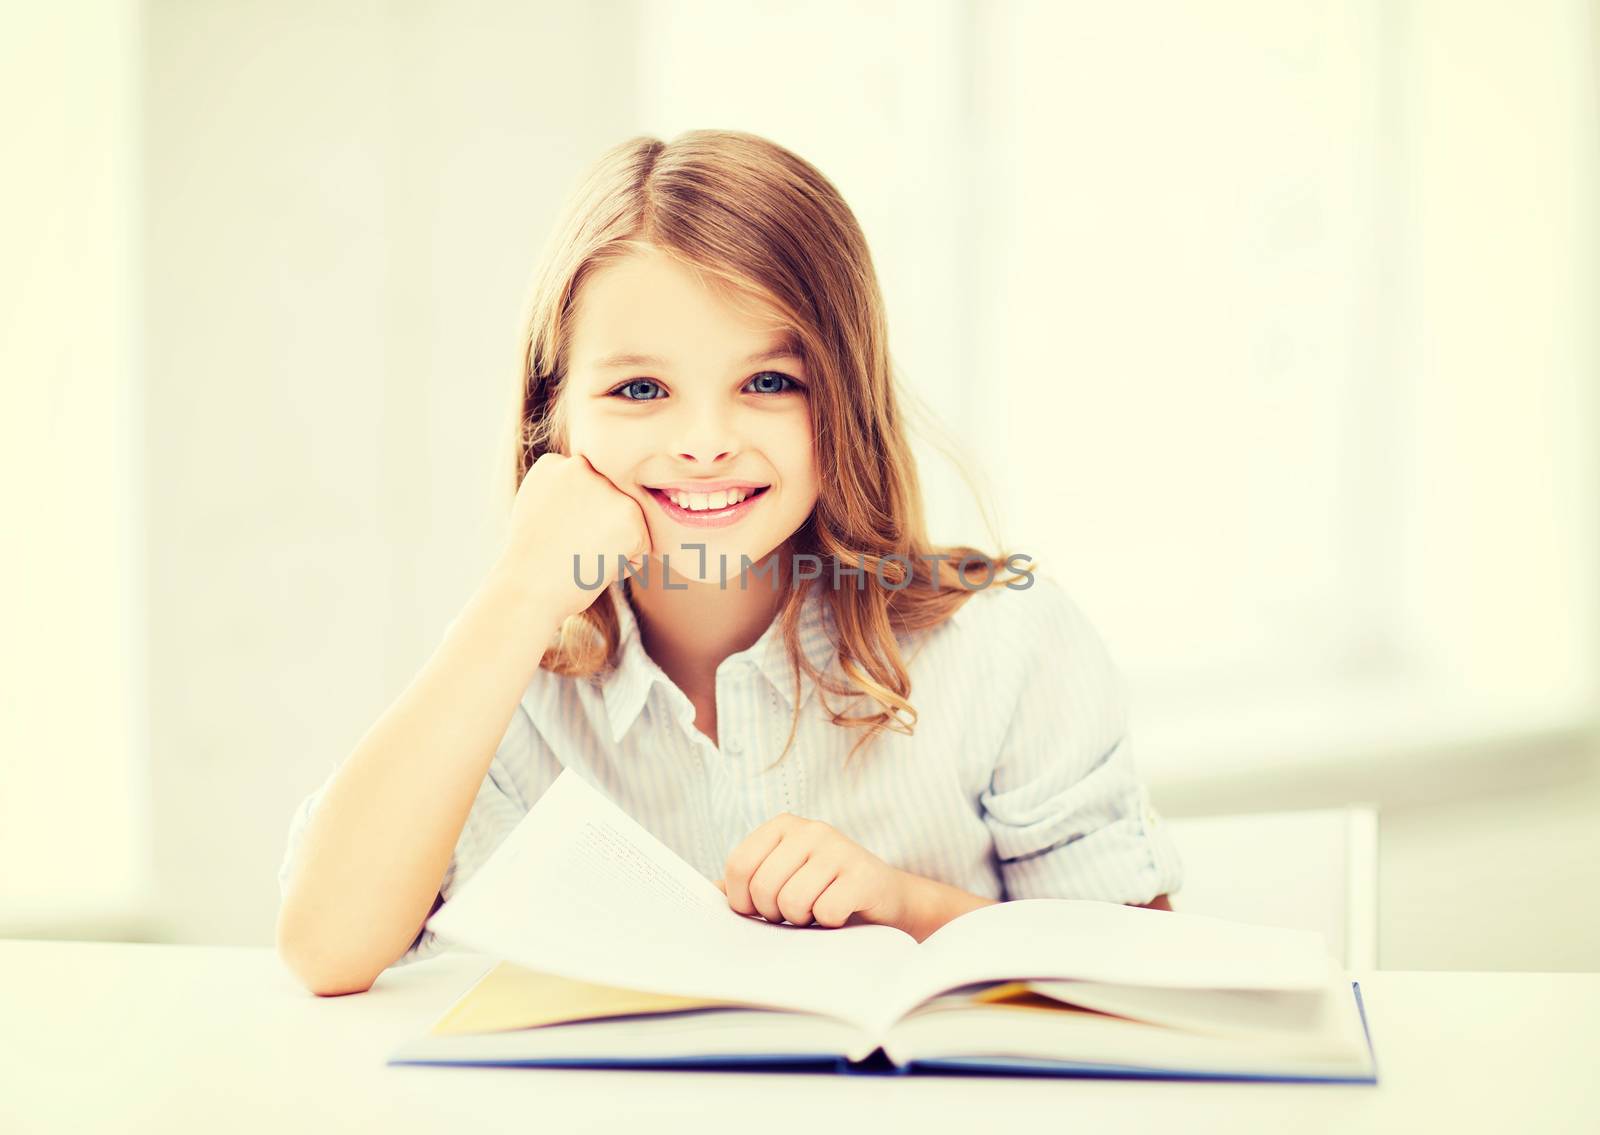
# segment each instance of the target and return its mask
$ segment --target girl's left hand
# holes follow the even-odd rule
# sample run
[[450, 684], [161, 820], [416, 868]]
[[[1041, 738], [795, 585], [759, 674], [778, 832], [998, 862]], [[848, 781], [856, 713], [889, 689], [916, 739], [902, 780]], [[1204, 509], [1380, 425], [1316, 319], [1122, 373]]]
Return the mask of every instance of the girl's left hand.
[[731, 908], [743, 915], [759, 914], [771, 923], [786, 920], [797, 926], [841, 927], [852, 921], [895, 925], [904, 913], [909, 875], [893, 868], [825, 823], [784, 812], [758, 827], [735, 848], [727, 860], [724, 879], [716, 884], [728, 897]]

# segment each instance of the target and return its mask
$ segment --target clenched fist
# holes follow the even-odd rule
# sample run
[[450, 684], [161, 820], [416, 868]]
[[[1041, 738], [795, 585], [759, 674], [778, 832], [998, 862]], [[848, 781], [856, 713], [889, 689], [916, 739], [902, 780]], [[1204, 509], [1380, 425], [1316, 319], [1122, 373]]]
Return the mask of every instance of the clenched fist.
[[716, 884], [727, 895], [731, 908], [743, 915], [757, 914], [769, 921], [836, 928], [859, 922], [896, 925], [903, 919], [911, 876], [889, 865], [822, 821], [804, 818], [784, 812], [756, 828], [729, 854], [724, 879]]

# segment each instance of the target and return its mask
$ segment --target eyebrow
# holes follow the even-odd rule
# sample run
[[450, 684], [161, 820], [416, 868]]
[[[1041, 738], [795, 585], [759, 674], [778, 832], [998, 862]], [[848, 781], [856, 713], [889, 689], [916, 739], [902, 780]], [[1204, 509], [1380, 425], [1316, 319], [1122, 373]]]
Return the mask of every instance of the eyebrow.
[[[627, 352], [622, 352], [603, 357], [594, 364], [597, 369], [608, 369], [637, 366], [667, 367], [669, 362], [658, 356]], [[745, 359], [741, 365], [749, 365], [784, 358], [802, 358], [798, 343], [788, 340], [758, 352]]]

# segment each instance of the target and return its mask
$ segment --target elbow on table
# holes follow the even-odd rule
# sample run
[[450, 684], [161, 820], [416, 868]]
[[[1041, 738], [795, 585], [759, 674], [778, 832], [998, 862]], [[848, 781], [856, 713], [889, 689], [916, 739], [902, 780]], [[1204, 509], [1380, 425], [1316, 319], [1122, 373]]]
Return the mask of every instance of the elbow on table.
[[317, 943], [315, 936], [298, 927], [287, 905], [280, 910], [276, 928], [276, 952], [281, 963], [296, 980], [312, 993], [320, 997], [340, 996], [368, 991], [384, 967], [373, 968], [371, 963], [331, 953]]

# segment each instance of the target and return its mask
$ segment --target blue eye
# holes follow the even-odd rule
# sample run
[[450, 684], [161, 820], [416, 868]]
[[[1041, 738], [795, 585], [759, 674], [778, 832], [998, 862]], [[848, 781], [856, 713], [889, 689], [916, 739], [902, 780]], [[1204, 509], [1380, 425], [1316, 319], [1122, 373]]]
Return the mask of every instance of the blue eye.
[[[775, 378], [787, 383], [796, 390], [804, 389], [799, 383], [788, 375], [773, 371], [759, 373], [750, 381], [754, 383], [766, 378]], [[764, 390], [758, 392], [776, 394], [784, 392], [786, 388], [780, 384], [778, 388], [773, 390]]]
[[652, 380], [646, 379], [637, 379], [629, 382], [611, 392], [612, 396], [622, 395], [625, 400], [632, 400], [641, 401], [654, 400], [654, 396], [648, 396], [637, 398], [629, 396], [625, 392], [631, 389], [639, 387], [655, 387], [659, 390], [659, 385]]
[[[634, 401], [657, 400], [662, 394], [647, 394], [636, 396], [640, 388], [661, 390], [660, 385], [653, 379], [634, 379], [611, 391], [608, 396]], [[788, 389], [803, 390], [803, 385], [791, 377], [780, 372], [766, 371], [758, 374], [751, 379], [750, 383], [760, 383], [764, 380], [773, 379], [779, 380], [775, 389], [768, 386], [754, 392], [766, 394], [784, 394]]]

